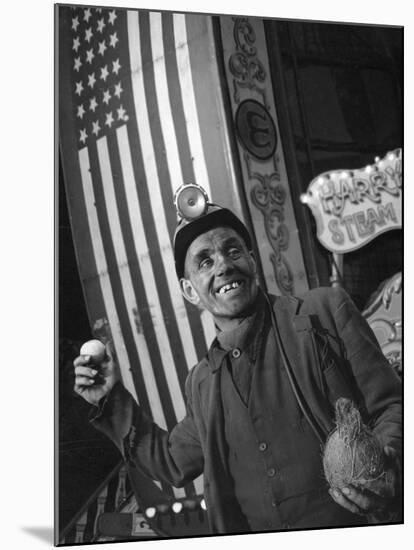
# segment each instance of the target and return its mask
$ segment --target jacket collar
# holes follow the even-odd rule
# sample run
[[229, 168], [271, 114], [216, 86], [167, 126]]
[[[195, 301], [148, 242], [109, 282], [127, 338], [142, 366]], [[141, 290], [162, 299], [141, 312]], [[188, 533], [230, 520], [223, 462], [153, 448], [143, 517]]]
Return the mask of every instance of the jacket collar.
[[264, 296], [261, 290], [259, 290], [254, 312], [251, 316], [243, 320], [239, 327], [227, 333], [218, 333], [209, 350], [208, 355], [209, 362], [212, 372], [217, 371], [222, 365], [225, 359], [231, 352], [236, 347], [248, 353], [251, 362], [255, 362], [262, 338], [264, 321], [267, 308], [267, 304]]

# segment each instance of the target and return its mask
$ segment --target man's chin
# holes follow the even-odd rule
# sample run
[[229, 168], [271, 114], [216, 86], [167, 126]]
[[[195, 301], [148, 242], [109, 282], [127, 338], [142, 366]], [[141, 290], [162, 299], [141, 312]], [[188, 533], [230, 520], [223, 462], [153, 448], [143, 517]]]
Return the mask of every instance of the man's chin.
[[217, 315], [225, 319], [226, 318], [229, 320], [246, 317], [250, 315], [254, 309], [255, 299], [245, 301], [237, 299], [237, 297], [234, 297], [219, 304]]

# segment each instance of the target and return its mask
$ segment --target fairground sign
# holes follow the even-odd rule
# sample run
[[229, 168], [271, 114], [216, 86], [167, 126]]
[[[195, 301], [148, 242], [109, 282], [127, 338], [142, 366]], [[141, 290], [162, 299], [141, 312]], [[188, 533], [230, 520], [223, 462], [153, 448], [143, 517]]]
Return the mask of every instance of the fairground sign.
[[313, 180], [308, 187], [307, 193], [301, 196], [301, 201], [310, 207], [316, 220], [317, 228], [317, 237], [324, 247], [335, 253], [345, 253], [358, 249], [383, 232], [402, 227], [402, 150], [398, 149], [388, 153], [383, 159], [376, 158], [374, 164], [361, 169], [353, 170], [340, 170], [323, 173]]

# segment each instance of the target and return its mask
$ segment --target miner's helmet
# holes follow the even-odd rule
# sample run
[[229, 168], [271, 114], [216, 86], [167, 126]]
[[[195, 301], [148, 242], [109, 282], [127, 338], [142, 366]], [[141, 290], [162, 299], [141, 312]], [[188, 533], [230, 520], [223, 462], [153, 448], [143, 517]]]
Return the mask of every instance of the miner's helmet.
[[184, 275], [184, 267], [187, 250], [193, 241], [200, 235], [216, 227], [231, 227], [242, 237], [249, 250], [251, 249], [251, 237], [246, 227], [240, 219], [228, 209], [210, 202], [207, 194], [202, 187], [194, 183], [188, 183], [181, 186], [176, 192], [174, 198], [174, 203], [176, 208], [178, 220], [178, 224], [175, 232], [173, 245], [176, 271], [178, 278], [181, 279]]

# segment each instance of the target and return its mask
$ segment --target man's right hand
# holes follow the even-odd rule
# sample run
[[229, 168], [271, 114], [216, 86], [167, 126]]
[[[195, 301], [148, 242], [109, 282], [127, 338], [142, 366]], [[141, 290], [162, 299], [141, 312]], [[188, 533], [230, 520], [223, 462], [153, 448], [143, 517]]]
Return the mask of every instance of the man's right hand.
[[116, 383], [120, 380], [120, 376], [119, 369], [109, 345], [106, 345], [106, 355], [103, 361], [100, 365], [91, 364], [89, 355], [80, 355], [74, 360], [75, 376], [75, 380], [74, 391], [83, 397], [86, 401], [95, 406], [98, 406], [100, 400], [108, 394]]

